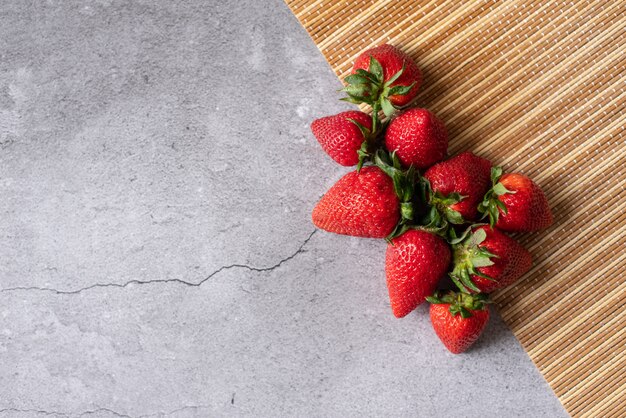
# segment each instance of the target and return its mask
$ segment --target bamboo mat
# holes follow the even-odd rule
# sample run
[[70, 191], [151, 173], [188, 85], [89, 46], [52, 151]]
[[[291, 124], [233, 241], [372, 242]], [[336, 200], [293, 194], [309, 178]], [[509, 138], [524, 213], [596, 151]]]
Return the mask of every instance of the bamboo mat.
[[516, 0], [497, 1], [315, 0], [285, 0], [341, 79], [346, 76], [358, 51], [386, 42], [400, 47], [413, 57], [426, 76], [416, 104], [434, 110], [445, 122], [451, 134], [450, 154], [469, 149], [499, 164], [532, 177], [545, 190], [555, 214], [555, 225], [540, 234], [517, 236], [534, 255], [534, 268], [517, 284], [495, 295], [499, 311], [563, 404], [573, 417], [626, 417], [626, 280], [623, 272], [626, 268], [625, 140], [626, 80], [626, 0], [570, 1], [538, 1]]

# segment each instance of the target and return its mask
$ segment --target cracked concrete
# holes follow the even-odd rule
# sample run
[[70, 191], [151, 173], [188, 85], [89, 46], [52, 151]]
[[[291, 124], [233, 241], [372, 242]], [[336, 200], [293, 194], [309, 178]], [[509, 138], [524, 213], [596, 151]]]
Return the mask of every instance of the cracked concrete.
[[307, 128], [313, 118], [350, 108], [337, 100], [339, 82], [300, 25], [281, 1], [105, 1], [4, 2], [0, 16], [0, 417], [105, 417], [308, 416], [454, 416], [511, 417], [558, 417], [566, 414], [513, 336], [495, 314], [484, 339], [462, 357], [446, 353], [432, 331], [424, 307], [400, 321], [391, 316], [384, 280], [384, 242], [313, 232], [309, 214], [316, 201], [346, 170], [335, 165], [321, 150]]
[[179, 279], [158, 279], [142, 281], [140, 280], [133, 280], [123, 283], [98, 283], [82, 288], [74, 290], [60, 290], [52, 288], [40, 287], [16, 287], [0, 289], [0, 293], [6, 292], [23, 291], [44, 291], [66, 295], [77, 294], [87, 290], [104, 287], [111, 287], [124, 288], [132, 284], [141, 285], [163, 283], [177, 283], [192, 287], [196, 287], [200, 286], [222, 271], [237, 268], [245, 269], [251, 271], [262, 272], [271, 271], [279, 267], [284, 263], [292, 259], [303, 251], [305, 246], [317, 231], [315, 229], [306, 239], [294, 253], [282, 259], [272, 266], [266, 267], [255, 267], [242, 264], [233, 264], [226, 266], [222, 266], [198, 282], [192, 282]]
[[33, 414], [41, 416], [53, 416], [70, 418], [75, 417], [79, 418], [82, 417], [96, 416], [104, 418], [109, 417], [134, 418], [168, 417], [173, 415], [182, 416], [189, 411], [200, 412], [208, 407], [189, 405], [166, 412], [157, 412], [153, 414], [141, 415], [134, 417], [126, 414], [122, 414], [107, 408], [99, 408], [83, 412], [71, 413], [53, 411], [49, 411], [30, 409], [18, 409], [14, 408], [0, 409], [0, 413], [4, 413]]
[[74, 417], [82, 417], [95, 416], [104, 417], [139, 418], [168, 417], [178, 413], [180, 415], [187, 411], [200, 411], [207, 407], [201, 406], [196, 406], [190, 405], [166, 412], [158, 412], [153, 414], [141, 415], [134, 417], [126, 414], [122, 414], [107, 408], [99, 408], [82, 412], [72, 413], [54, 411], [50, 411], [31, 409], [18, 409], [14, 408], [0, 409], [0, 413], [4, 413], [33, 414], [43, 416], [50, 416], [65, 417], [69, 418]]

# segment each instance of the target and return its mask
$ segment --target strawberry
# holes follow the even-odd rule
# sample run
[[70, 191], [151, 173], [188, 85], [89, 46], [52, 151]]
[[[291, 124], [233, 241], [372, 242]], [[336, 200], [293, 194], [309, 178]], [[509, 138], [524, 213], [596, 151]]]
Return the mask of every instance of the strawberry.
[[346, 111], [336, 115], [324, 117], [316, 120], [311, 124], [311, 129], [314, 135], [322, 147], [331, 158], [341, 165], [346, 166], [353, 166], [359, 164], [359, 150], [367, 139], [367, 135], [372, 126], [372, 120], [370, 116], [363, 112], [357, 111]]
[[485, 294], [473, 295], [451, 292], [443, 296], [437, 295], [427, 298], [430, 303], [430, 319], [436, 334], [450, 352], [459, 354], [465, 351], [479, 338], [487, 323], [490, 315]]
[[368, 166], [360, 170], [348, 173], [338, 180], [319, 201], [313, 210], [312, 217], [313, 222], [317, 227], [330, 232], [361, 237], [384, 238], [392, 232], [400, 219], [400, 202], [395, 192], [393, 180], [378, 167]]
[[452, 240], [454, 258], [454, 269], [451, 277], [461, 290], [487, 293], [511, 285], [528, 271], [532, 265], [532, 256], [523, 246], [497, 229], [486, 226], [470, 227], [464, 236]]
[[549, 227], [553, 221], [553, 216], [546, 197], [540, 187], [529, 178], [521, 174], [515, 173], [502, 175], [502, 167], [493, 167], [491, 173], [492, 187], [487, 193], [478, 208], [484, 218], [488, 216], [491, 225], [505, 231], [514, 232], [528, 232], [537, 231]]
[[478, 212], [477, 207], [484, 197], [491, 184], [490, 179], [491, 161], [477, 156], [470, 152], [465, 152], [431, 167], [424, 173], [424, 178], [427, 182], [430, 204], [433, 209], [431, 218], [439, 218], [431, 220], [436, 222], [440, 217], [454, 224], [461, 224], [467, 221], [473, 221], [478, 219]]
[[[393, 105], [397, 107], [407, 106], [416, 96], [422, 80], [422, 76], [421, 72], [413, 60], [405, 53], [399, 49], [389, 44], [384, 44], [365, 51], [355, 60], [352, 70], [352, 74], [360, 74], [359, 70], [366, 71], [370, 70], [370, 64], [372, 59], [378, 62], [382, 70], [382, 79], [383, 85], [386, 81], [387, 94], [383, 93], [383, 100], [387, 100]], [[407, 89], [397, 89], [394, 93], [393, 88], [403, 86], [410, 87]]]
[[386, 278], [393, 315], [399, 318], [404, 317], [413, 310], [434, 292], [439, 281], [445, 274], [450, 264], [451, 258], [451, 252], [449, 247], [443, 239], [429, 232], [422, 230], [411, 229], [398, 237], [393, 239], [387, 247], [386, 258]]
[[413, 108], [400, 114], [390, 122], [385, 134], [385, 146], [390, 151], [395, 151], [402, 164], [407, 167], [412, 165], [419, 169], [426, 169], [446, 157], [448, 144], [448, 135], [444, 125], [430, 110], [419, 108]]

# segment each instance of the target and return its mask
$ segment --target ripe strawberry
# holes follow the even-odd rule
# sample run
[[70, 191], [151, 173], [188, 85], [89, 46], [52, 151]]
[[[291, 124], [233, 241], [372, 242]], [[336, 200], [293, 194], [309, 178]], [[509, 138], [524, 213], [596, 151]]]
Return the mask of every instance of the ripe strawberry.
[[[401, 94], [388, 91], [389, 94], [383, 94], [394, 106], [399, 107], [405, 106], [411, 102], [416, 96], [422, 81], [422, 76], [421, 72], [413, 60], [405, 53], [392, 45], [384, 44], [365, 51], [356, 58], [351, 74], [359, 74], [359, 70], [372, 72], [370, 63], [372, 58], [377, 61], [382, 68], [382, 83], [388, 83], [387, 89], [390, 90], [398, 86], [412, 86], [408, 89], [399, 89]], [[396, 75], [401, 71], [399, 76]], [[397, 78], [393, 79], [395, 75]]]
[[[358, 164], [359, 160], [358, 150], [362, 147], [363, 142], [367, 140], [366, 135], [372, 127], [372, 121], [370, 116], [363, 112], [357, 111], [347, 111], [338, 114], [317, 119], [311, 124], [311, 130], [326, 153], [338, 163], [344, 166], [353, 166]], [[354, 121], [361, 125], [360, 128]]]
[[400, 202], [394, 190], [393, 180], [378, 167], [368, 166], [363, 168], [358, 172], [350, 172], [337, 181], [320, 200], [315, 207], [312, 214], [313, 223], [319, 228], [335, 233], [360, 237], [383, 238], [390, 234], [394, 229], [400, 218]]
[[393, 239], [387, 248], [386, 257], [386, 278], [393, 315], [399, 318], [404, 317], [413, 310], [434, 292], [439, 281], [445, 274], [450, 264], [451, 256], [450, 248], [444, 240], [434, 234], [421, 230], [412, 229]]
[[528, 271], [532, 265], [532, 256], [523, 246], [497, 229], [486, 226], [469, 228], [466, 236], [452, 241], [454, 256], [454, 269], [451, 276], [459, 288], [467, 292], [482, 292], [487, 293], [511, 285]]
[[404, 166], [414, 165], [417, 169], [426, 169], [446, 157], [448, 144], [448, 135], [444, 125], [430, 110], [419, 108], [413, 108], [402, 113], [390, 122], [385, 134], [385, 145], [390, 152], [395, 150], [399, 159]]
[[553, 218], [546, 196], [538, 185], [526, 176], [516, 173], [502, 175], [501, 167], [494, 167], [491, 174], [493, 187], [488, 191], [478, 209], [484, 217], [489, 216], [491, 225], [505, 231], [516, 232], [528, 232], [540, 230], [546, 228], [552, 224]]
[[432, 303], [430, 307], [430, 316], [432, 325], [437, 335], [449, 351], [455, 354], [459, 354], [465, 351], [479, 338], [487, 323], [490, 315], [485, 295], [473, 295], [451, 292], [443, 296], [436, 295], [427, 299]]
[[461, 224], [465, 221], [478, 220], [478, 213], [477, 206], [483, 199], [490, 186], [490, 172], [492, 164], [489, 160], [477, 156], [470, 152], [465, 152], [431, 167], [425, 172], [424, 177], [429, 183], [430, 204], [435, 210], [434, 216], [438, 216], [445, 219], [454, 224]]

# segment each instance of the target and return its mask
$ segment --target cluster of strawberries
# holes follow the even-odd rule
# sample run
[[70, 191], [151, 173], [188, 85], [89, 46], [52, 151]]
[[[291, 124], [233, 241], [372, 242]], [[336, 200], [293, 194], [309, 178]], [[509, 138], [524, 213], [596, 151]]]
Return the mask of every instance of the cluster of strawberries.
[[[363, 52], [356, 60], [351, 73], [345, 80], [346, 102], [371, 105], [371, 115], [358, 111], [349, 111], [315, 120], [310, 128], [325, 151], [342, 166], [357, 166], [356, 170], [345, 175], [324, 195], [313, 210], [312, 219], [317, 227], [331, 232], [359, 237], [386, 238], [389, 243], [386, 254], [386, 277], [392, 311], [397, 318], [405, 316], [426, 300], [431, 303], [430, 316], [435, 332], [450, 351], [456, 354], [465, 351], [481, 334], [489, 318], [488, 293], [512, 284], [532, 267], [531, 254], [516, 241], [502, 232], [529, 232], [545, 228], [552, 224], [552, 215], [545, 194], [531, 179], [518, 173], [504, 174], [488, 160], [467, 151], [447, 160], [448, 135], [444, 124], [429, 110], [421, 108], [406, 108], [415, 98], [422, 79], [420, 69], [406, 54], [393, 46], [386, 44]], [[441, 293], [436, 288], [446, 273], [459, 290]]]

